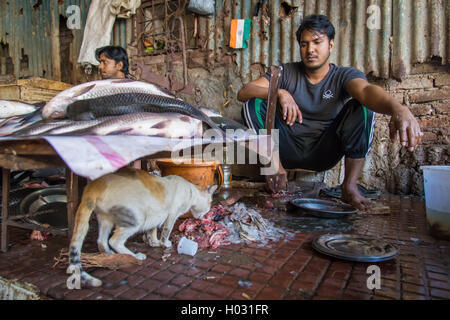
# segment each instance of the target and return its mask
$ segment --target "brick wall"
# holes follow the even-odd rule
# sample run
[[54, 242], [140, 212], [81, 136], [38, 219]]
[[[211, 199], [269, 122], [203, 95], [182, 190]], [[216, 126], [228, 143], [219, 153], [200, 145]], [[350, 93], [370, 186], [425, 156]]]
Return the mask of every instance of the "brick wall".
[[419, 166], [430, 165], [449, 165], [450, 145], [450, 76], [449, 66], [436, 66], [424, 64], [415, 67], [412, 74], [401, 82], [394, 80], [382, 80], [370, 79], [371, 82], [381, 86], [404, 105], [408, 106], [418, 120], [424, 134], [422, 144], [412, 153], [408, 152], [405, 148], [401, 148], [398, 143], [394, 144], [390, 142], [388, 134], [388, 124], [390, 117], [376, 114], [376, 128], [374, 142], [365, 169], [362, 180], [366, 185], [380, 189], [384, 189], [390, 192], [408, 194], [423, 194], [423, 177]]

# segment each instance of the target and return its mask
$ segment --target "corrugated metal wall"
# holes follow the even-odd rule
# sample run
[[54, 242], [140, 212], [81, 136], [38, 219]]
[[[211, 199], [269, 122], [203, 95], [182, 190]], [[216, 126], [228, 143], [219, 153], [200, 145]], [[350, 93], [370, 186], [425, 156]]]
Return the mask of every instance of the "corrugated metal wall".
[[[207, 28], [208, 46], [213, 56], [209, 59], [218, 57], [224, 47], [228, 45], [231, 19], [252, 19], [252, 30], [248, 49], [236, 49], [238, 66], [242, 77], [246, 80], [250, 80], [249, 65], [260, 62], [266, 66], [275, 65], [291, 61], [299, 60], [299, 52], [295, 33], [304, 16], [311, 14], [323, 14], [328, 16], [336, 29], [335, 49], [332, 55], [332, 62], [346, 66], [355, 66], [366, 73], [385, 78], [391, 77], [402, 78], [410, 72], [414, 63], [430, 61], [432, 57], [442, 57], [442, 64], [448, 63], [450, 59], [449, 24], [450, 0], [275, 0], [268, 0], [268, 15], [260, 11], [258, 17], [253, 17], [258, 0], [216, 0], [216, 13], [214, 17], [200, 18], [200, 28]], [[368, 19], [379, 15], [380, 29], [368, 29]], [[375, 7], [375, 11], [368, 11], [369, 6], [378, 6], [379, 10]]]
[[[37, 76], [50, 79], [54, 79], [53, 69], [52, 44], [52, 30], [59, 30], [60, 15], [67, 18], [67, 8], [72, 5], [76, 5], [80, 7], [81, 19], [81, 29], [72, 31], [74, 38], [71, 47], [71, 60], [76, 62], [77, 60], [83, 37], [83, 29], [85, 24], [90, 3], [90, 0], [45, 0], [41, 1], [33, 0], [12, 0], [8, 1], [2, 0], [0, 3], [0, 42], [9, 44], [9, 55], [13, 58], [15, 78], [27, 76]], [[118, 19], [115, 24], [112, 36], [112, 40], [113, 44], [125, 47], [127, 44], [127, 39], [131, 39], [131, 28], [127, 28], [127, 23], [126, 19]], [[20, 63], [22, 55], [22, 49], [24, 55], [28, 55], [28, 69], [21, 70]]]
[[[267, 15], [260, 10], [258, 17], [253, 17], [258, 0], [215, 0], [216, 15], [199, 19], [199, 30], [206, 30], [207, 40], [206, 48], [210, 50], [210, 60], [217, 59], [227, 50], [231, 18], [252, 19], [252, 30], [248, 49], [236, 49], [239, 72], [244, 80], [250, 80], [251, 75], [249, 69], [252, 64], [275, 65], [291, 61], [299, 60], [299, 51], [295, 33], [303, 17], [309, 14], [316, 13], [327, 15], [336, 27], [336, 46], [332, 56], [332, 62], [346, 66], [354, 66], [368, 73], [385, 78], [392, 77], [401, 78], [410, 73], [413, 63], [429, 61], [433, 57], [441, 57], [443, 65], [450, 61], [450, 13], [450, 0], [269, 0]], [[0, 41], [9, 44], [10, 55], [13, 59], [16, 77], [29, 76], [39, 76], [52, 79], [52, 30], [59, 27], [59, 15], [67, 17], [66, 10], [71, 5], [79, 5], [81, 10], [81, 26], [84, 27], [90, 0], [20, 0], [8, 1], [2, 0], [0, 4]], [[125, 47], [131, 38], [131, 25], [124, 19], [118, 19], [113, 30], [113, 44]], [[367, 14], [367, 8], [373, 4], [379, 7], [381, 29], [371, 31], [367, 26], [367, 20], [372, 14]], [[83, 36], [83, 30], [73, 30], [74, 38], [71, 49], [72, 62], [77, 60]], [[29, 57], [29, 70], [20, 70], [20, 60], [22, 56], [22, 52]], [[43, 3], [36, 9], [32, 8], [39, 2]], [[291, 7], [291, 11], [283, 9]]]

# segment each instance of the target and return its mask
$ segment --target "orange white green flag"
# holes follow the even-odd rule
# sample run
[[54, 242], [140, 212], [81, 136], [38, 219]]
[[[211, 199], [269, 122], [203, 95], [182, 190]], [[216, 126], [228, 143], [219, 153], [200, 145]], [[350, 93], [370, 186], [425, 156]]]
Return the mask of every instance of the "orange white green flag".
[[252, 20], [248, 19], [232, 19], [231, 23], [230, 40], [230, 47], [235, 48], [248, 48], [248, 42], [250, 34], [251, 24]]

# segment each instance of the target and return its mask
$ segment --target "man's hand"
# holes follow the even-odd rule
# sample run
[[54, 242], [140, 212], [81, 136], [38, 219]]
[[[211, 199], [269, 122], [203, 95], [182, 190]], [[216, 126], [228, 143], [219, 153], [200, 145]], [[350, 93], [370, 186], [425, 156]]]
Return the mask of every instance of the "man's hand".
[[298, 106], [292, 96], [289, 92], [283, 89], [279, 89], [278, 92], [278, 97], [280, 104], [282, 108], [283, 120], [286, 120], [287, 125], [292, 126], [298, 117], [298, 122], [302, 124], [302, 114]]
[[417, 121], [407, 107], [402, 106], [402, 108], [397, 111], [393, 112], [389, 125], [390, 137], [392, 141], [395, 141], [398, 131], [398, 137], [399, 135], [401, 145], [407, 147], [410, 152], [414, 151], [415, 147], [419, 145], [421, 141], [423, 134]]

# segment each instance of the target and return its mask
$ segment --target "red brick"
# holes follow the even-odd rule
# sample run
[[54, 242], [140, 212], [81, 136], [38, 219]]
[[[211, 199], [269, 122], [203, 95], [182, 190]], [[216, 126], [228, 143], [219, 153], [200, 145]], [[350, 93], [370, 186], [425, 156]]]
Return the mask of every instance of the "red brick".
[[214, 266], [211, 270], [215, 272], [222, 273], [226, 273], [230, 271], [233, 267], [229, 265], [224, 265], [221, 264]]
[[404, 81], [399, 82], [395, 80], [390, 80], [388, 83], [389, 86], [389, 90], [396, 90], [403, 89], [401, 90], [409, 89], [413, 89], [432, 88], [433, 86], [433, 80], [428, 78], [429, 77], [417, 76], [410, 76], [403, 80]]
[[151, 267], [146, 267], [136, 273], [138, 275], [140, 275], [146, 278], [150, 278], [159, 271], [158, 269]]
[[433, 288], [429, 291], [431, 292], [431, 296], [434, 297], [445, 299], [450, 299], [450, 291], [438, 289]]
[[157, 294], [151, 293], [149, 294], [148, 294], [139, 300], [165, 300], [168, 299]]
[[256, 300], [277, 300], [282, 299], [284, 295], [284, 291], [282, 290], [270, 287], [266, 287], [256, 296]]
[[425, 296], [414, 293], [407, 292], [403, 292], [402, 295], [402, 299], [407, 300], [427, 300], [429, 299]]
[[403, 283], [402, 286], [402, 290], [404, 291], [413, 293], [422, 295], [426, 295], [427, 290], [426, 289], [425, 287], [412, 284], [407, 283]]
[[148, 292], [150, 292], [154, 290], [160, 286], [162, 282], [151, 279], [149, 279], [142, 282], [138, 285], [138, 287], [143, 289], [147, 291]]
[[148, 294], [148, 292], [142, 289], [137, 288], [133, 288], [131, 289], [126, 291], [118, 296], [119, 299], [124, 300], [138, 300], [142, 298], [146, 295]]
[[65, 294], [65, 299], [72, 300], [83, 300], [95, 293], [95, 292], [90, 289], [85, 289], [83, 288], [79, 290], [76, 289], [72, 290], [68, 290], [68, 293]]
[[450, 75], [448, 74], [440, 74], [435, 77], [434, 84], [436, 87], [449, 86], [450, 86]]
[[207, 291], [207, 292], [217, 296], [223, 299], [225, 299], [233, 292], [234, 288], [232, 287], [216, 284], [212, 285]]
[[430, 279], [434, 280], [445, 281], [449, 281], [449, 277], [448, 275], [431, 272], [428, 272], [427, 274]]
[[47, 294], [48, 290], [58, 285], [65, 285], [67, 280], [67, 278], [66, 277], [56, 276], [51, 276], [42, 281], [39, 281], [36, 285], [40, 290], [43, 294]]
[[423, 279], [421, 277], [408, 275], [402, 275], [402, 282], [410, 283], [418, 285], [422, 285], [422, 287], [425, 283]]
[[114, 283], [118, 283], [126, 279], [129, 275], [126, 273], [119, 271], [114, 271], [114, 272], [103, 278], [102, 280], [106, 282]]
[[194, 280], [190, 286], [190, 288], [200, 291], [206, 291], [212, 284], [212, 283], [206, 280]]
[[251, 300], [255, 299], [256, 294], [254, 293], [252, 293], [242, 288], [238, 288], [231, 294], [230, 299], [235, 300], [248, 300], [247, 296], [248, 298], [249, 296]]
[[350, 300], [369, 300], [371, 297], [371, 295], [367, 293], [363, 293], [358, 291], [354, 291], [348, 288], [342, 296], [343, 299]]
[[252, 273], [251, 273], [248, 278], [250, 281], [254, 281], [264, 283], [268, 281], [272, 276], [271, 274], [260, 272], [256, 272], [256, 271]]
[[203, 269], [207, 269], [207, 270], [212, 268], [214, 266], [214, 262], [208, 261], [198, 261], [195, 263], [196, 267]]
[[184, 275], [178, 275], [170, 281], [173, 284], [180, 286], [185, 286], [189, 284], [189, 283], [193, 281], [193, 278], [191, 277], [187, 277]]
[[236, 287], [238, 284], [239, 278], [232, 276], [228, 275], [223, 275], [219, 281], [219, 283], [227, 286]]
[[278, 272], [270, 281], [270, 285], [273, 285], [285, 288], [286, 287], [288, 287], [293, 280], [294, 276], [291, 274], [287, 272]]
[[445, 281], [440, 281], [430, 280], [429, 282], [429, 286], [433, 288], [436, 288], [445, 290], [449, 290], [450, 292], [450, 286], [449, 282]]
[[264, 263], [265, 266], [274, 267], [272, 268], [278, 269], [282, 267], [284, 265], [285, 261], [286, 260], [281, 260], [267, 259]]
[[437, 113], [440, 114], [450, 114], [450, 101], [446, 101], [448, 102], [440, 103], [434, 103], [433, 106]]
[[378, 290], [377, 288], [375, 291], [375, 295], [377, 296], [381, 296], [386, 297], [392, 299], [400, 299], [400, 292], [397, 290], [389, 288], [385, 288], [381, 287], [382, 288]]
[[185, 269], [186, 271], [186, 267], [184, 265], [180, 264], [176, 264], [172, 266], [167, 269], [176, 274], [182, 273]]
[[434, 101], [448, 99], [450, 98], [450, 89], [446, 88], [442, 88], [442, 89], [426, 91], [412, 94], [409, 95], [409, 99], [410, 103], [421, 103]]
[[192, 300], [197, 298], [201, 293], [201, 292], [186, 288], [187, 289], [183, 289], [177, 293], [174, 297], [175, 299], [184, 300]]
[[171, 297], [177, 292], [180, 290], [180, 287], [173, 285], [167, 284], [160, 287], [153, 292], [156, 294], [158, 294], [165, 297]]
[[195, 267], [191, 268], [185, 271], [184, 274], [187, 276], [196, 276], [202, 273], [203, 272], [205, 271], [201, 270], [200, 270]]
[[250, 272], [251, 271], [244, 269], [240, 268], [236, 268], [229, 272], [229, 275], [232, 275], [241, 278], [247, 278]]
[[[116, 297], [123, 293], [124, 292], [130, 289], [131, 288], [127, 285], [119, 285], [121, 286], [107, 287], [103, 288], [103, 286], [101, 293], [104, 294], [110, 295]], [[105, 284], [102, 285], [105, 286]]]
[[128, 277], [127, 276], [126, 281], [127, 281], [129, 286], [132, 287], [133, 287], [144, 281], [146, 278], [142, 277], [144, 276], [136, 275], [132, 275]]
[[443, 274], [448, 275], [448, 270], [446, 268], [438, 266], [432, 265], [426, 265], [426, 267], [427, 271], [432, 272], [439, 273]]
[[409, 108], [411, 112], [414, 116], [422, 116], [431, 115], [433, 111], [431, 105], [425, 104], [416, 104], [418, 105], [413, 105], [409, 106]]
[[158, 280], [162, 282], [166, 282], [173, 278], [175, 275], [175, 274], [166, 270], [164, 270], [152, 276], [153, 279]]

